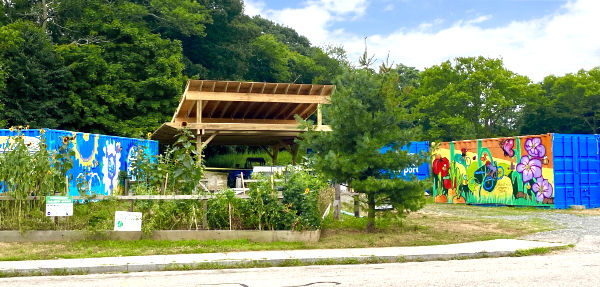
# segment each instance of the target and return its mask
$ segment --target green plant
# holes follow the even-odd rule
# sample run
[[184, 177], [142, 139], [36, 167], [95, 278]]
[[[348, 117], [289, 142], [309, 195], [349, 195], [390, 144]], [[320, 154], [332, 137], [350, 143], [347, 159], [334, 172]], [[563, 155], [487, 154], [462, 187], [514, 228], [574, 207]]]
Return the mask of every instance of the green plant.
[[136, 194], [155, 194], [160, 192], [164, 193], [189, 194], [197, 188], [198, 182], [203, 178], [204, 167], [202, 160], [198, 158], [200, 155], [196, 149], [195, 141], [190, 130], [184, 129], [179, 134], [176, 141], [173, 146], [168, 148], [164, 153], [155, 157], [150, 156], [145, 147], [141, 146], [136, 150], [136, 155], [132, 161], [132, 174], [136, 179], [136, 183], [133, 189]]
[[49, 221], [41, 211], [45, 202], [44, 200], [28, 200], [27, 196], [44, 196], [57, 194], [66, 194], [67, 186], [70, 179], [66, 174], [73, 166], [72, 158], [74, 154], [70, 146], [73, 139], [69, 137], [60, 138], [62, 142], [57, 151], [48, 151], [46, 147], [45, 130], [40, 130], [40, 142], [36, 145], [26, 141], [23, 131], [29, 128], [20, 126], [10, 128], [12, 134], [8, 138], [6, 142], [0, 144], [0, 191], [14, 199], [0, 203], [0, 226], [10, 226], [21, 230], [29, 228], [22, 223], [30, 220], [47, 225]]
[[225, 191], [218, 193], [215, 197], [208, 200], [207, 205], [207, 218], [208, 224], [211, 229], [241, 229], [250, 228], [250, 224], [247, 219], [247, 215], [252, 212], [250, 207], [247, 202], [240, 198], [236, 197], [235, 193], [231, 190], [225, 190]]
[[319, 202], [319, 193], [327, 188], [327, 184], [320, 178], [309, 173], [305, 169], [298, 170], [292, 167], [288, 167], [282, 192], [283, 196], [283, 202], [297, 217], [291, 229], [297, 230], [304, 229], [315, 229], [320, 227], [321, 219], [318, 206]]
[[294, 214], [290, 210], [289, 206], [285, 206], [278, 201], [278, 193], [274, 186], [274, 177], [269, 177], [259, 174], [253, 174], [253, 179], [258, 181], [250, 184], [248, 193], [249, 197], [249, 202], [255, 213], [251, 218], [257, 226], [259, 230], [268, 229], [272, 230], [279, 229], [288, 229], [294, 223]]

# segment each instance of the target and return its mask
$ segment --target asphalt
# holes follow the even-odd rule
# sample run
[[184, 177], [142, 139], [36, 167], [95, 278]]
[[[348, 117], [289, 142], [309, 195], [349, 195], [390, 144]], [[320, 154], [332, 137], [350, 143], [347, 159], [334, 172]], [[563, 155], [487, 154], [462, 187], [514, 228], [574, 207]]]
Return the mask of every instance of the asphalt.
[[497, 239], [496, 240], [444, 245], [405, 247], [365, 248], [337, 249], [288, 250], [284, 251], [260, 251], [217, 253], [115, 257], [44, 260], [16, 261], [0, 261], [0, 274], [7, 276], [19, 274], [28, 275], [38, 275], [78, 273], [86, 274], [99, 273], [131, 272], [170, 270], [203, 269], [218, 267], [232, 267], [247, 264], [257, 264], [279, 266], [284, 265], [288, 262], [292, 263], [299, 262], [306, 264], [337, 261], [342, 262], [366, 262], [374, 260], [409, 261], [427, 261], [470, 258], [509, 256], [520, 250], [544, 247], [561, 247], [565, 243], [554, 243], [537, 241], [510, 239]]

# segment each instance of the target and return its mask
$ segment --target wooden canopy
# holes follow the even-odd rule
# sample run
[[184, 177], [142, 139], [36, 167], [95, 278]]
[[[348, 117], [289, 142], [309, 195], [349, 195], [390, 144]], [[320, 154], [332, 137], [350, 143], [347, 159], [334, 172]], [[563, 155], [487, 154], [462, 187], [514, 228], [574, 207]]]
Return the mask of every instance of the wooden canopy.
[[172, 143], [179, 129], [187, 128], [197, 131], [197, 141], [202, 143], [199, 148], [203, 147], [207, 144], [230, 145], [284, 146], [293, 144], [294, 139], [303, 131], [298, 128], [299, 124], [295, 119], [294, 114], [306, 119], [317, 111], [317, 130], [325, 131], [330, 130], [329, 126], [322, 125], [320, 105], [329, 103], [330, 97], [336, 86], [328, 85], [228, 81], [200, 80], [189, 80], [171, 121], [164, 124], [152, 134], [152, 138], [163, 143]]

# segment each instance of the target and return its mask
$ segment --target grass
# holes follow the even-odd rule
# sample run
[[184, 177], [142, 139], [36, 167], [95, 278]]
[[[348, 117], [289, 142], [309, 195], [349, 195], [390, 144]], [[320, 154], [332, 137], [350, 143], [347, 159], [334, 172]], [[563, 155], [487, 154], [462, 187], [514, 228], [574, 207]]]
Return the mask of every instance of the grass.
[[550, 230], [558, 227], [548, 222], [537, 218], [526, 220], [511, 220], [495, 217], [507, 215], [516, 215], [533, 212], [553, 212], [548, 210], [529, 208], [484, 207], [442, 204], [429, 204], [423, 210], [410, 214], [404, 218], [399, 218], [390, 213], [382, 215], [376, 219], [377, 232], [368, 233], [364, 230], [366, 225], [366, 218], [356, 218], [344, 215], [340, 221], [334, 221], [330, 215], [323, 223], [320, 241], [315, 243], [293, 242], [280, 242], [264, 243], [245, 240], [203, 241], [190, 240], [182, 241], [155, 241], [149, 240], [127, 241], [88, 241], [64, 242], [0, 243], [0, 261], [35, 260], [65, 258], [80, 258], [174, 254], [206, 253], [244, 251], [309, 249], [322, 248], [346, 248], [432, 245], [457, 243], [504, 238], [513, 238], [532, 233]]
[[568, 245], [552, 247], [539, 247], [535, 248], [518, 250], [511, 255], [514, 257], [532, 256], [535, 255], [542, 255], [557, 251], [560, 251], [572, 248], [574, 247], [573, 243]]

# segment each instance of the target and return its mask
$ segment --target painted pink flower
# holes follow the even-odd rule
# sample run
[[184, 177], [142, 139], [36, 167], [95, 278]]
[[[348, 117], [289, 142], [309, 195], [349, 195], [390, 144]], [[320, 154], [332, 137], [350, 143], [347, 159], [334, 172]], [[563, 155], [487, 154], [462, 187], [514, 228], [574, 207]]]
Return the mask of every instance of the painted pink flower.
[[527, 156], [523, 156], [519, 164], [517, 165], [516, 169], [520, 174], [521, 172], [523, 179], [524, 184], [534, 178], [542, 177], [542, 164], [540, 160], [535, 158], [531, 159]]
[[552, 197], [553, 193], [553, 188], [552, 186], [547, 179], [540, 178], [536, 178], [537, 182], [533, 184], [532, 188], [533, 190], [536, 194], [536, 199], [538, 202], [542, 202], [544, 198], [548, 198]]
[[535, 158], [542, 158], [546, 155], [546, 151], [544, 146], [541, 141], [541, 138], [537, 137], [533, 138], [528, 138], [525, 142], [524, 146], [526, 150], [529, 154], [530, 155]]

